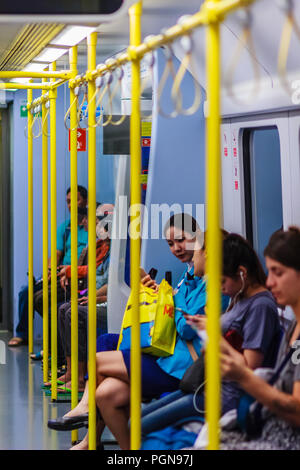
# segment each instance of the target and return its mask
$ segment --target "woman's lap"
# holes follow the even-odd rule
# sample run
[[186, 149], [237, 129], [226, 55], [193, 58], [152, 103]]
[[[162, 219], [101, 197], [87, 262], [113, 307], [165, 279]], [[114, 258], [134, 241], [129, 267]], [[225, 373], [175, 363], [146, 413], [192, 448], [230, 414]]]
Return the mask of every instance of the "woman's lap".
[[[172, 392], [178, 389], [179, 383], [180, 381], [174, 377], [167, 374], [163, 371], [157, 363], [157, 357], [142, 353], [141, 357], [142, 361], [142, 394], [143, 398], [154, 398], [158, 397], [162, 394], [168, 392]], [[130, 376], [130, 350], [122, 350], [123, 357], [128, 373], [129, 378]]]

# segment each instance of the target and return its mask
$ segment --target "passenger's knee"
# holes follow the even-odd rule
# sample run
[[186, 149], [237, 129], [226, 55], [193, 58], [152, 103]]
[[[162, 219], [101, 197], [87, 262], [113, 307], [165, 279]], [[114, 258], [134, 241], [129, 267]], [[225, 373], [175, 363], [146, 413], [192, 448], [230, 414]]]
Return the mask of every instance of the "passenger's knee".
[[106, 403], [112, 400], [113, 395], [114, 391], [113, 388], [110, 383], [109, 379], [108, 379], [104, 381], [103, 381], [96, 391], [96, 402], [99, 407], [105, 403]]

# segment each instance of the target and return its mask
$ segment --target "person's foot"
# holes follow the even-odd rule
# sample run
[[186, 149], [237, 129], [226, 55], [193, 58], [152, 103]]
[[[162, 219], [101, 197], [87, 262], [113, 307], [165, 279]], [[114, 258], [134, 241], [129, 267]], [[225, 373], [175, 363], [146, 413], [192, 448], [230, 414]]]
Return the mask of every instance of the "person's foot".
[[28, 343], [28, 341], [20, 337], [12, 337], [8, 343], [8, 346], [13, 347], [18, 347], [23, 345], [27, 345]]
[[83, 414], [88, 413], [89, 410], [88, 403], [87, 403], [80, 401], [77, 406], [64, 415], [64, 419], [66, 417], [72, 417]]
[[81, 441], [77, 444], [70, 448], [69, 450], [88, 450], [89, 446], [88, 441], [88, 435], [87, 433], [82, 441]]
[[[85, 382], [79, 380], [78, 385], [78, 392], [83, 392], [85, 387]], [[69, 381], [64, 383], [66, 384], [60, 387], [63, 388], [71, 389], [71, 385], [72, 385], [71, 381]], [[61, 378], [58, 379], [61, 380]]]

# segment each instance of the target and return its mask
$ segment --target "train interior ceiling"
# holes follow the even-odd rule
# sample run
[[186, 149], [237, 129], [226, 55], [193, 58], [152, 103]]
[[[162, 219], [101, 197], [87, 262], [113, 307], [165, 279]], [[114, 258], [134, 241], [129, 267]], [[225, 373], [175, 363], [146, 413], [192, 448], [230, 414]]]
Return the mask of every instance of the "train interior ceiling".
[[[284, 2], [259, 0], [248, 9], [228, 15], [221, 27], [221, 57], [222, 73], [221, 106], [222, 210], [223, 227], [228, 231], [242, 234], [249, 239], [263, 262], [263, 251], [270, 236], [275, 230], [293, 224], [300, 225], [300, 202], [299, 193], [300, 171], [299, 139], [300, 119], [300, 95], [299, 30], [295, 27], [291, 36], [286, 62], [279, 74], [278, 59], [285, 19]], [[158, 93], [167, 62], [168, 48], [163, 47], [155, 51], [153, 70], [147, 61], [142, 62], [142, 75], [145, 82], [141, 103], [145, 131], [141, 138], [150, 139], [143, 149], [147, 186], [143, 194], [146, 210], [150, 216], [152, 208], [164, 204], [187, 211], [196, 216], [201, 228], [205, 231], [205, 126], [207, 114], [206, 88], [205, 31], [201, 26], [191, 34], [191, 58], [180, 86], [183, 108], [190, 108], [199, 84], [201, 88], [201, 104], [192, 115], [169, 117], [175, 107], [171, 97], [172, 80], [170, 73], [162, 93]], [[0, 298], [0, 338], [8, 341], [18, 322], [18, 293], [27, 282], [28, 263], [27, 258], [27, 161], [26, 110], [27, 94], [25, 90], [0, 90], [0, 188]], [[0, 365], [0, 449], [24, 449], [67, 448], [70, 443], [70, 435], [62, 437], [47, 429], [47, 418], [59, 416], [70, 405], [50, 404], [40, 390], [42, 375], [39, 365], [27, 369], [27, 348], [13, 349], [6, 348], [7, 367]], [[115, 213], [126, 226], [129, 201], [129, 123], [127, 119], [120, 128], [97, 128], [97, 176], [96, 197], [98, 202], [115, 204]], [[0, 19], [0, 70], [41, 70], [43, 48], [54, 51], [56, 38], [71, 25], [36, 24], [32, 21], [4, 22]], [[112, 240], [107, 309], [108, 332], [118, 333], [129, 292], [125, 277], [127, 248], [127, 238]], [[70, 185], [69, 136], [63, 120], [70, 105], [68, 82], [58, 88], [57, 110], [57, 224], [69, 218], [65, 193]], [[192, 0], [184, 4], [177, 0], [143, 0], [142, 39], [152, 34], [156, 35], [175, 24], [181, 16], [195, 14], [203, 2]], [[127, 49], [129, 42], [129, 21], [125, 9], [115, 20], [98, 25], [97, 65]], [[42, 272], [42, 179], [41, 139], [35, 137], [33, 146], [34, 164], [34, 277], [39, 278]], [[166, 242], [161, 238], [145, 237], [142, 242], [141, 263], [146, 271], [153, 267], [158, 270], [157, 281], [164, 277], [167, 265], [175, 284], [182, 270], [180, 263], [166, 250]], [[130, 115], [131, 72], [129, 67], [125, 67], [124, 83], [112, 101], [113, 115]], [[85, 145], [78, 151], [78, 184], [88, 187], [88, 151]], [[172, 44], [172, 59], [176, 72], [186, 55], [186, 43], [179, 39]], [[85, 39], [78, 44], [78, 73], [87, 71], [87, 48]], [[38, 314], [34, 317], [34, 337], [37, 350], [42, 341], [42, 321]], [[57, 70], [69, 69], [68, 52], [56, 59]], [[300, 29], [300, 3], [293, 2], [293, 18]], [[144, 219], [144, 229], [151, 233], [151, 216]], [[110, 114], [109, 102], [103, 102], [105, 116]], [[29, 423], [27, 437], [22, 436], [25, 427], [20, 423]], [[33, 98], [40, 96], [41, 90], [33, 90]], [[85, 99], [81, 91], [80, 101]], [[107, 432], [107, 443], [111, 437]]]

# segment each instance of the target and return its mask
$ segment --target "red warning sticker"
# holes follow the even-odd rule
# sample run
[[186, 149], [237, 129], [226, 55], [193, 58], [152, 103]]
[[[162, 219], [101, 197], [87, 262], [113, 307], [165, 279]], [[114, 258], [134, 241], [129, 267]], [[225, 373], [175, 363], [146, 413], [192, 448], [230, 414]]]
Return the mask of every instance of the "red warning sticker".
[[147, 137], [148, 138], [142, 138], [142, 147], [150, 147], [151, 143], [151, 138]]

